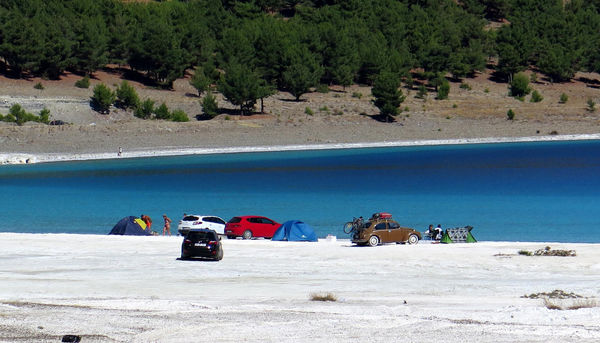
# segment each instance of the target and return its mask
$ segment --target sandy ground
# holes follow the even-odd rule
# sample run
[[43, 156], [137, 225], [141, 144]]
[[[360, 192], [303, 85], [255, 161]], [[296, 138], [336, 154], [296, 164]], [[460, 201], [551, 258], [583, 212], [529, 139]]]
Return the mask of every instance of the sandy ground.
[[[448, 245], [419, 243], [413, 246], [392, 244], [376, 247], [353, 247], [348, 240], [321, 240], [317, 243], [223, 240], [225, 256], [221, 262], [179, 260], [181, 237], [139, 237], [0, 233], [0, 342], [58, 342], [64, 334], [79, 334], [84, 342], [502, 342], [598, 342], [600, 338], [600, 310], [597, 299], [599, 295], [600, 250], [598, 244], [550, 244], [553, 249], [571, 249], [576, 251], [576, 257], [522, 256], [517, 251], [544, 248], [544, 243], [488, 242]], [[558, 306], [585, 305], [575, 310], [550, 310], [541, 299], [530, 299], [522, 296], [554, 290], [581, 295], [578, 299], [552, 299]], [[311, 301], [311, 295], [331, 292], [338, 301]]]
[[[539, 137], [600, 133], [600, 110], [590, 111], [587, 104], [588, 99], [600, 104], [600, 74], [578, 73], [572, 82], [552, 85], [539, 76], [540, 82], [531, 85], [544, 96], [543, 102], [520, 101], [508, 96], [507, 84], [493, 81], [490, 73], [483, 73], [474, 78], [462, 80], [472, 89], [460, 88], [460, 82], [452, 82], [449, 100], [435, 100], [435, 93], [430, 93], [426, 99], [417, 99], [415, 90], [402, 89], [407, 98], [402, 105], [403, 111], [392, 124], [377, 120], [378, 109], [373, 105], [369, 87], [356, 85], [345, 89], [333, 87], [329, 93], [314, 92], [302, 96], [300, 102], [292, 101], [293, 97], [286, 93], [278, 93], [264, 100], [264, 113], [245, 117], [239, 116], [231, 105], [217, 94], [219, 105], [225, 112], [210, 121], [199, 121], [194, 118], [201, 113], [200, 99], [186, 78], [175, 81], [174, 90], [160, 90], [132, 81], [142, 99], [151, 98], [158, 104], [164, 102], [172, 109], [183, 109], [192, 121], [185, 123], [176, 123], [157, 120], [143, 120], [133, 117], [132, 113], [113, 109], [109, 115], [103, 115], [90, 110], [89, 102], [93, 86], [101, 81], [114, 89], [122, 80], [117, 70], [108, 69], [96, 73], [89, 90], [77, 88], [72, 84], [81, 77], [67, 73], [61, 80], [17, 80], [0, 77], [0, 113], [6, 114], [12, 104], [19, 104], [32, 113], [37, 113], [46, 106], [51, 111], [51, 119], [62, 120], [71, 124], [62, 126], [52, 126], [30, 123], [20, 126], [0, 122], [0, 162], [22, 163], [35, 162], [40, 154], [115, 154], [121, 146], [125, 152], [134, 154], [146, 151], [160, 151], [242, 148], [262, 146], [309, 145], [435, 140], [441, 141], [490, 138]], [[507, 120], [507, 109], [513, 109], [516, 114], [515, 120]], [[570, 97], [566, 104], [558, 103], [562, 92]], [[32, 87], [39, 82], [44, 85], [43, 91]]]

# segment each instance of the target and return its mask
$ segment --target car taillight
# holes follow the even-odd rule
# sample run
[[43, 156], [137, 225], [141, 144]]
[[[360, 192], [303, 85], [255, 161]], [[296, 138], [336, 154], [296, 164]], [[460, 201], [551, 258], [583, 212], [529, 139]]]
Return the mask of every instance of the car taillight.
[[192, 241], [188, 239], [186, 239], [185, 238], [184, 243], [188, 244], [192, 243]]
[[202, 221], [197, 221], [192, 224], [194, 225], [201, 225], [202, 223]]
[[217, 245], [218, 242], [216, 241], [210, 241], [209, 240], [208, 245]]

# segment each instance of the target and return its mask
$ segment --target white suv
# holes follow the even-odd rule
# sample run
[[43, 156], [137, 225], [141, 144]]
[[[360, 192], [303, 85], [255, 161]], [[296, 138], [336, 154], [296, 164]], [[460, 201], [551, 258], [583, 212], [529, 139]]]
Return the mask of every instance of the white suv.
[[224, 235], [225, 221], [219, 217], [215, 216], [189, 215], [185, 215], [183, 219], [179, 221], [178, 228], [178, 232], [183, 236], [188, 233], [191, 229], [212, 229], [220, 235]]

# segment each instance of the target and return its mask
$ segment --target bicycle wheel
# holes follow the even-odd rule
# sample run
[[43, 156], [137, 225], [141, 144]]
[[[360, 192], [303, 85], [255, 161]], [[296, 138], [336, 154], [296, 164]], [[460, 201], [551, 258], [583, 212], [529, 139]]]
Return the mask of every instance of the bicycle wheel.
[[344, 228], [343, 229], [344, 233], [348, 234], [352, 232], [354, 230], [354, 226], [353, 222], [348, 222], [344, 224]]

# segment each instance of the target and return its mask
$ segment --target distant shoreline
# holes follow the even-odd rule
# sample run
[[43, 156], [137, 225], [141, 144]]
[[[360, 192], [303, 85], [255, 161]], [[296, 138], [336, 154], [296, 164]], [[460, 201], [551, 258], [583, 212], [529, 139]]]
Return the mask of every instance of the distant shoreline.
[[126, 158], [137, 158], [171, 156], [222, 154], [260, 152], [296, 151], [373, 148], [421, 146], [452, 145], [481, 144], [534, 142], [567, 141], [600, 140], [600, 133], [591, 134], [554, 135], [522, 137], [505, 137], [471, 138], [431, 140], [414, 140], [379, 142], [339, 143], [307, 144], [274, 145], [270, 146], [246, 146], [199, 148], [188, 148], [180, 147], [174, 148], [164, 147], [157, 150], [144, 149], [124, 150], [119, 156], [118, 151], [97, 153], [0, 153], [0, 164], [5, 165], [29, 164], [75, 161], [98, 160]]

